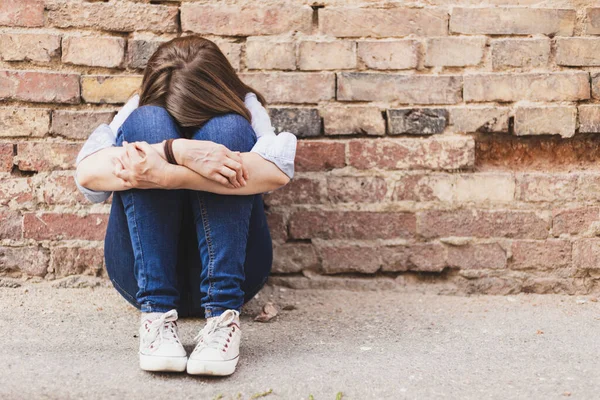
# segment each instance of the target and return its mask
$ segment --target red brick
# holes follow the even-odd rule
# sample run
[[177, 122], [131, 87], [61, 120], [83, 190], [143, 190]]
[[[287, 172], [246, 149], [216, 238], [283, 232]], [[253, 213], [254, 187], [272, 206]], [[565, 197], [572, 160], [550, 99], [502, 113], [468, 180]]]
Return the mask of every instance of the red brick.
[[183, 31], [191, 31], [197, 33], [230, 36], [274, 35], [289, 32], [298, 31], [310, 33], [312, 27], [312, 9], [308, 6], [281, 5], [275, 6], [255, 6], [251, 5], [245, 6], [217, 4], [195, 4], [186, 2], [181, 5], [181, 25]]
[[297, 239], [323, 238], [328, 239], [378, 239], [407, 238], [414, 236], [416, 226], [415, 214], [403, 212], [390, 212], [330, 211], [299, 211], [292, 214], [289, 227], [290, 237]]
[[0, 178], [0, 206], [31, 206], [34, 200], [34, 193], [31, 178]]
[[515, 269], [529, 269], [544, 270], [567, 267], [571, 265], [571, 242], [564, 240], [548, 240], [546, 241], [514, 241], [511, 248], [512, 256], [510, 262], [510, 268]]
[[0, 3], [0, 26], [40, 27], [44, 25], [44, 0], [2, 0]]
[[44, 203], [52, 205], [59, 204], [71, 205], [80, 204], [86, 204], [87, 202], [84, 196], [80, 193], [75, 184], [73, 171], [58, 171], [52, 173], [46, 177], [40, 187], [42, 196]]
[[47, 250], [40, 247], [6, 247], [0, 246], [0, 275], [12, 275], [17, 276], [21, 275], [32, 276], [38, 276], [42, 277], [46, 275], [48, 267], [49, 256]]
[[505, 250], [498, 243], [484, 243], [482, 244], [470, 244], [462, 246], [448, 246], [447, 250], [448, 258], [448, 264], [450, 267], [464, 269], [501, 269], [506, 268], [507, 262], [507, 258]]
[[322, 260], [322, 269], [325, 274], [348, 273], [376, 273], [382, 266], [382, 260], [380, 256], [380, 250], [376, 247], [346, 246], [320, 246], [318, 250], [319, 255]]
[[426, 238], [459, 236], [457, 237], [478, 237], [482, 238], [495, 237], [520, 238], [543, 239], [547, 238], [550, 224], [549, 222], [530, 211], [496, 211], [467, 209], [465, 210], [440, 210], [424, 211], [418, 214], [417, 225], [418, 233]]
[[9, 143], [0, 143], [0, 172], [10, 172], [13, 167], [13, 161], [14, 155], [13, 144]]
[[305, 243], [289, 243], [273, 247], [273, 267], [272, 272], [277, 273], [296, 273], [305, 270], [314, 270], [319, 268], [320, 263], [313, 245]]
[[95, 2], [90, 3], [86, 2], [62, 1], [47, 4], [47, 21], [52, 26], [63, 28], [93, 28], [98, 30], [130, 32], [138, 30], [143, 31], [166, 32], [177, 32], [177, 26], [178, 7], [131, 2], [120, 2], [117, 6], [111, 3]]
[[29, 71], [16, 71], [4, 70], [0, 72], [0, 99], [4, 99], [37, 102], [62, 103], [79, 103], [80, 97], [80, 87], [78, 74]]
[[52, 113], [52, 126], [51, 131], [55, 134], [70, 139], [79, 140], [83, 140], [87, 139], [96, 127], [104, 123], [110, 123], [115, 113], [112, 111], [82, 111], [60, 110], [54, 110]]
[[600, 208], [596, 207], [587, 207], [581, 208], [559, 210], [553, 210], [553, 219], [552, 232], [554, 236], [558, 236], [564, 234], [576, 235], [587, 231], [593, 223], [600, 221]]
[[46, 109], [15, 107], [0, 108], [0, 137], [42, 137], [48, 134], [50, 122], [50, 110]]
[[295, 166], [298, 171], [320, 171], [331, 170], [337, 168], [341, 168], [345, 166], [345, 143], [328, 141], [298, 141], [297, 150], [295, 162]]
[[462, 101], [462, 77], [458, 76], [407, 75], [355, 72], [337, 73], [337, 100], [346, 101], [386, 101], [404, 104], [455, 104]]
[[320, 181], [306, 178], [295, 178], [285, 186], [265, 196], [265, 203], [268, 205], [280, 205], [303, 204], [318, 204], [322, 203], [321, 189], [321, 185]]
[[81, 144], [71, 143], [66, 143], [28, 142], [24, 142], [17, 145], [17, 155], [15, 158], [19, 169], [23, 171], [48, 171], [60, 169], [74, 169], [76, 157], [81, 147]]
[[361, 169], [368, 169], [377, 168], [390, 170], [399, 169], [417, 169], [450, 170], [473, 167], [475, 160], [475, 143], [471, 137], [463, 136], [448, 136], [444, 138], [378, 140], [351, 140], [349, 147], [349, 165]]
[[387, 190], [387, 185], [384, 179], [380, 177], [341, 176], [329, 176], [327, 179], [327, 192], [329, 201], [333, 203], [373, 203], [382, 201], [385, 197]]
[[0, 240], [5, 239], [21, 239], [23, 235], [23, 217], [18, 213], [14, 211], [4, 210], [6, 211], [0, 211]]
[[248, 85], [264, 95], [269, 103], [316, 103], [331, 100], [335, 97], [335, 74], [326, 72], [293, 72], [289, 73], [273, 72], [266, 73], [258, 72], [240, 73], [240, 78]]
[[81, 275], [104, 276], [104, 256], [103, 249], [99, 248], [60, 247], [55, 247], [51, 249], [51, 256], [50, 267], [57, 277], [62, 277], [72, 275]]
[[443, 36], [448, 34], [448, 14], [444, 10], [432, 8], [427, 9], [421, 8], [382, 8], [378, 9], [325, 7], [319, 10], [319, 27], [321, 32], [325, 34], [340, 37], [392, 37], [413, 35], [422, 36]]
[[600, 269], [600, 239], [594, 238], [587, 239], [580, 239], [573, 242], [572, 254], [573, 262], [573, 267], [580, 269]]
[[84, 216], [80, 216], [75, 214], [61, 213], [44, 213], [40, 214], [32, 213], [25, 213], [23, 222], [24, 230], [24, 237], [37, 240], [67, 240], [71, 239], [90, 240], [103, 240], [108, 219], [108, 214], [91, 214]]
[[267, 221], [270, 229], [270, 233], [273, 240], [278, 241], [286, 241], [288, 237], [287, 229], [287, 225], [283, 215], [278, 213], [272, 212], [267, 212]]
[[533, 202], [548, 202], [562, 200], [573, 199], [576, 193], [578, 178], [578, 174], [557, 174], [535, 173], [527, 173], [523, 174], [517, 174], [517, 187], [516, 198], [519, 200]]

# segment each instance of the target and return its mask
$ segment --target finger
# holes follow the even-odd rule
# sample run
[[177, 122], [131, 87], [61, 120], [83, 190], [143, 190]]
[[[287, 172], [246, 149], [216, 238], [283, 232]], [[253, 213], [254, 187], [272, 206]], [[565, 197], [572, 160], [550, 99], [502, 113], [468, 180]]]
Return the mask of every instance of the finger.
[[243, 162], [240, 152], [236, 152], [236, 154], [240, 156], [240, 161], [242, 165], [242, 168], [243, 176], [245, 180], [249, 179], [249, 177], [248, 170], [246, 166]]
[[143, 161], [143, 159], [140, 155], [135, 145], [133, 144], [128, 144], [125, 146], [127, 154], [130, 160], [134, 163], [139, 163]]
[[222, 167], [219, 171], [219, 173], [227, 178], [228, 178], [229, 182], [236, 187], [240, 186], [240, 183], [238, 183], [237, 178], [237, 173], [233, 170], [226, 167]]
[[217, 173], [215, 173], [211, 175], [210, 178], [211, 179], [225, 186], [232, 186], [227, 178]]
[[150, 153], [153, 149], [147, 142], [136, 142], [135, 141], [134, 146], [144, 154], [144, 156]]
[[246, 183], [243, 177], [243, 175], [242, 164], [231, 159], [227, 158], [225, 161], [224, 165], [230, 169], [235, 171], [236, 173], [236, 179], [238, 183], [242, 186], [245, 186]]

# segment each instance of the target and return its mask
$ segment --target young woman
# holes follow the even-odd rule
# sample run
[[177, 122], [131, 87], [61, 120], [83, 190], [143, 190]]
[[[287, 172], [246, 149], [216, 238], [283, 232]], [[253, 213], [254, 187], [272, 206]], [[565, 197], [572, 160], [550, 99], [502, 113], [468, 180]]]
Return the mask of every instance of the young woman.
[[[239, 311], [264, 285], [271, 269], [272, 249], [261, 193], [274, 190], [286, 184], [293, 177], [296, 139], [291, 133], [275, 134], [264, 106], [264, 98], [241, 81], [223, 54], [213, 42], [197, 36], [187, 36], [162, 44], [148, 62], [144, 75], [140, 95], [132, 98], [116, 116], [110, 125], [102, 125], [93, 132], [77, 158], [76, 185], [93, 202], [104, 201], [114, 192], [105, 242], [105, 260], [108, 273], [117, 291], [142, 312], [141, 318], [139, 355], [141, 368], [150, 371], [186, 371], [191, 374], [228, 375], [233, 373], [238, 362], [241, 337]], [[207, 323], [197, 336], [197, 345], [189, 358], [180, 341], [176, 322], [179, 316], [200, 315], [207, 317]]]

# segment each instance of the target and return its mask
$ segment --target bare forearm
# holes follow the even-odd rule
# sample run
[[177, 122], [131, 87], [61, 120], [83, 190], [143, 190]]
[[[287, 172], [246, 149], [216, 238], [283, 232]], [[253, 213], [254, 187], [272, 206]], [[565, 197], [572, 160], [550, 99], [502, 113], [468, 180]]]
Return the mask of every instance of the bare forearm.
[[124, 185], [123, 181], [117, 177], [113, 173], [117, 160], [123, 151], [122, 147], [108, 147], [97, 152], [87, 157], [80, 162], [76, 171], [78, 183], [82, 186], [91, 190], [102, 191], [120, 191], [128, 189]]

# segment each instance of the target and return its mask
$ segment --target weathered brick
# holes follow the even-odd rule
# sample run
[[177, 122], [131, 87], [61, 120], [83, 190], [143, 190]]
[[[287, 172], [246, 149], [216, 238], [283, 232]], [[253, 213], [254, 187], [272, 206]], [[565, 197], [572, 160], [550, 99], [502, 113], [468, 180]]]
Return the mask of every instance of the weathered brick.
[[378, 135], [384, 135], [386, 130], [385, 123], [381, 110], [377, 107], [345, 107], [334, 106], [330, 107], [325, 107], [320, 110], [323, 117], [324, 129], [326, 135], [340, 135], [355, 134]]
[[510, 262], [510, 269], [525, 269], [546, 270], [550, 268], [561, 268], [570, 266], [571, 262], [571, 243], [566, 240], [551, 240], [542, 241], [513, 241], [511, 249], [512, 256]]
[[281, 39], [275, 40], [269, 37], [252, 37], [247, 39], [246, 44], [246, 66], [250, 69], [269, 69], [292, 70], [296, 70], [296, 46], [294, 42], [289, 39]]
[[5, 239], [21, 239], [23, 235], [23, 217], [18, 212], [14, 211], [7, 210], [3, 211], [0, 210], [0, 221], [2, 222], [0, 225], [0, 240]]
[[74, 171], [55, 171], [48, 175], [42, 182], [39, 193], [44, 203], [49, 205], [62, 204], [67, 205], [82, 204], [86, 203], [85, 197], [80, 193], [75, 184], [74, 175]]
[[572, 253], [573, 267], [580, 269], [600, 269], [600, 239], [594, 238], [590, 238], [588, 239], [580, 239], [573, 242]]
[[430, 38], [426, 40], [425, 66], [434, 67], [458, 67], [476, 65], [482, 63], [486, 42], [486, 38], [474, 37], [443, 37], [441, 38]]
[[146, 67], [148, 61], [161, 44], [165, 42], [163, 40], [130, 39], [127, 44], [127, 64], [130, 68], [137, 69], [142, 69]]
[[472, 107], [463, 107], [449, 108], [449, 124], [453, 127], [456, 132], [464, 133], [483, 132], [481, 133], [504, 132], [508, 132], [508, 126], [510, 109], [507, 107], [488, 107], [490, 106], [480, 107], [474, 106]]
[[299, 45], [299, 68], [302, 70], [327, 70], [350, 69], [355, 68], [357, 63], [356, 54], [356, 43], [352, 41], [302, 41]]
[[5, 108], [0, 108], [0, 137], [42, 137], [48, 134], [50, 122], [50, 110], [44, 109], [7, 107]]
[[377, 248], [372, 247], [352, 246], [319, 246], [318, 253], [322, 260], [322, 269], [325, 274], [348, 273], [375, 273], [382, 267], [382, 261]]
[[308, 6], [281, 5], [275, 6], [263, 6], [253, 5], [245, 6], [218, 4], [207, 4], [183, 3], [181, 7], [181, 25], [183, 31], [190, 31], [203, 34], [214, 34], [228, 36], [274, 35], [292, 31], [310, 32], [312, 27], [312, 9]]
[[88, 138], [95, 128], [101, 124], [110, 122], [115, 114], [113, 111], [82, 111], [60, 110], [54, 110], [52, 113], [52, 126], [51, 131], [52, 133], [69, 139], [84, 140]]
[[383, 246], [376, 249], [382, 260], [382, 271], [404, 271], [433, 272], [440, 272], [447, 266], [446, 259], [446, 250], [444, 246], [438, 243], [425, 243], [421, 244], [415, 244], [408, 246]]
[[600, 174], [594, 171], [574, 173], [578, 179], [577, 189], [574, 193], [570, 193], [566, 196], [564, 196], [565, 199], [569, 199], [569, 197], [577, 201], [591, 201], [595, 202], [600, 201]]
[[583, 104], [578, 106], [579, 128], [579, 133], [600, 133], [600, 106], [591, 104]]
[[49, 257], [47, 250], [37, 246], [19, 247], [8, 247], [0, 246], [0, 275], [12, 275], [17, 276], [23, 274], [27, 276], [38, 276], [42, 277], [46, 275], [48, 267]]
[[577, 186], [578, 178], [577, 174], [556, 174], [536, 173], [531, 173], [516, 174], [517, 184], [517, 190], [516, 197], [518, 200], [532, 202], [550, 202], [569, 199], [572, 199], [577, 190]]
[[502, 269], [506, 268], [507, 262], [507, 256], [505, 250], [498, 243], [481, 243], [479, 244], [469, 244], [461, 246], [448, 246], [447, 251], [447, 262], [450, 267], [471, 270], [476, 269]]
[[357, 44], [357, 53], [359, 60], [361, 60], [367, 68], [378, 70], [392, 70], [413, 69], [417, 67], [419, 54], [419, 42], [415, 40], [398, 40], [374, 41], [359, 41]]
[[600, 34], [600, 8], [587, 8], [586, 11], [587, 21], [586, 30], [586, 34]]
[[550, 40], [547, 38], [536, 39], [503, 39], [493, 40], [491, 44], [492, 64], [494, 69], [500, 69], [509, 67], [532, 68], [545, 66], [548, 64], [551, 48]]
[[93, 3], [69, 1], [47, 3], [47, 22], [52, 26], [63, 28], [93, 28], [98, 30], [131, 32], [135, 30], [161, 32], [177, 32], [177, 25], [178, 7], [132, 2], [123, 2], [116, 6], [112, 3], [94, 2]]
[[600, 99], [600, 73], [594, 73], [592, 74], [591, 75], [591, 85], [592, 97], [595, 99]]
[[452, 14], [450, 20], [450, 31], [456, 33], [471, 34], [516, 35], [541, 34], [563, 36], [572, 36], [576, 18], [576, 10], [517, 7], [471, 8], [463, 8], [457, 7], [452, 9]]
[[462, 101], [462, 78], [458, 76], [399, 75], [349, 72], [347, 73], [338, 73], [338, 87], [337, 99], [343, 101], [393, 101], [405, 104], [453, 104]]
[[345, 143], [324, 141], [299, 141], [295, 161], [295, 166], [298, 171], [323, 171], [337, 168], [341, 168], [346, 165], [345, 158]]
[[125, 53], [125, 40], [117, 37], [86, 37], [71, 36], [63, 38], [62, 47], [62, 63], [71, 64], [111, 68], [120, 67], [123, 65]]
[[124, 75], [108, 76], [97, 75], [93, 76], [82, 76], [82, 96], [85, 102], [94, 103], [125, 103], [141, 85], [142, 77], [137, 75]]
[[91, 214], [84, 216], [66, 213], [25, 213], [23, 219], [24, 237], [29, 239], [42, 240], [72, 240], [76, 239], [85, 240], [103, 240], [108, 219], [108, 214]]
[[444, 109], [434, 109], [422, 108], [420, 109], [388, 109], [387, 113], [388, 133], [392, 135], [401, 134], [426, 135], [442, 133], [447, 125], [448, 121], [448, 111]]
[[384, 169], [449, 169], [449, 170], [472, 167], [474, 163], [474, 142], [472, 138], [460, 136], [448, 136], [423, 139], [351, 140], [349, 147], [349, 165], [359, 169], [379, 168]]
[[10, 172], [13, 167], [14, 152], [12, 143], [0, 143], [0, 172]]
[[9, 206], [14, 208], [19, 207], [28, 207], [34, 204], [34, 193], [31, 178], [20, 178], [2, 177], [0, 180], [0, 206]]
[[588, 99], [590, 97], [589, 76], [587, 72], [578, 71], [574, 72], [542, 73], [508, 74], [480, 74], [463, 76], [464, 84], [463, 95], [466, 102], [486, 102], [493, 101], [510, 102], [522, 100], [541, 101], [572, 101]]
[[268, 205], [279, 205], [302, 204], [319, 204], [323, 202], [321, 196], [321, 181], [305, 178], [295, 178], [285, 186], [269, 194], [265, 195], [265, 203]]
[[60, 54], [61, 40], [60, 35], [50, 34], [15, 33], [0, 34], [0, 59], [7, 61], [21, 61], [48, 62], [53, 58]]
[[329, 201], [333, 203], [373, 203], [380, 202], [385, 198], [387, 191], [387, 186], [386, 182], [382, 177], [358, 176], [327, 176], [327, 193]]
[[23, 171], [47, 171], [59, 169], [70, 169], [74, 168], [75, 160], [81, 146], [80, 144], [72, 143], [58, 143], [54, 142], [50, 143], [42, 142], [23, 142], [17, 144], [17, 154], [14, 160], [17, 164], [19, 169]]
[[300, 272], [303, 270], [313, 270], [319, 268], [320, 264], [315, 248], [312, 244], [302, 243], [289, 243], [275, 246], [273, 250], [273, 265], [272, 272], [277, 273], [295, 273]]
[[321, 33], [339, 37], [393, 37], [413, 35], [422, 36], [443, 36], [448, 34], [448, 16], [445, 11], [437, 9], [397, 8], [376, 9], [327, 7], [319, 10], [319, 28]]
[[555, 60], [558, 65], [573, 66], [596, 66], [600, 65], [600, 56], [598, 53], [600, 50], [600, 39], [596, 38], [585, 38], [579, 37], [577, 38], [560, 38], [556, 39], [556, 51]]
[[218, 46], [221, 51], [226, 57], [232, 66], [236, 70], [240, 69], [242, 50], [242, 44], [227, 39], [221, 38], [216, 38], [212, 41]]
[[515, 187], [515, 179], [511, 173], [472, 173], [470, 174], [415, 174], [403, 176], [396, 184], [393, 195], [394, 201], [439, 201], [460, 204], [476, 203], [480, 204], [487, 203], [509, 203], [514, 201]]
[[104, 256], [102, 248], [59, 247], [53, 247], [51, 250], [50, 267], [57, 277], [63, 277], [71, 275], [80, 275], [103, 276]]
[[426, 238], [445, 237], [477, 237], [481, 238], [496, 237], [542, 239], [547, 238], [550, 224], [547, 220], [539, 216], [535, 212], [527, 211], [498, 210], [494, 211], [486, 210], [467, 209], [463, 210], [439, 210], [425, 211], [418, 213], [417, 224], [417, 230], [420, 235]]
[[287, 225], [283, 215], [278, 213], [272, 212], [267, 212], [267, 221], [270, 229], [270, 233], [273, 240], [278, 241], [286, 241], [288, 237], [287, 230]]
[[4, 100], [8, 99], [15, 100], [35, 102], [62, 103], [79, 103], [79, 74], [58, 73], [31, 71], [16, 71], [4, 70], [0, 72], [0, 100]]
[[600, 209], [597, 207], [585, 207], [581, 208], [563, 209], [553, 210], [553, 217], [552, 232], [554, 236], [559, 236], [562, 234], [576, 235], [587, 231], [592, 225], [600, 220]]
[[270, 115], [272, 124], [276, 131], [279, 132], [286, 131], [291, 132], [298, 137], [310, 137], [319, 136], [321, 133], [321, 118], [319, 114], [319, 110], [315, 108], [269, 108]]
[[247, 84], [257, 90], [264, 95], [269, 102], [276, 103], [316, 103], [333, 99], [335, 96], [335, 77], [334, 73], [318, 72], [294, 73], [276, 73], [244, 73], [240, 74], [240, 78]]
[[292, 214], [290, 218], [289, 232], [291, 237], [295, 239], [309, 239], [313, 238], [334, 239], [379, 239], [408, 238], [414, 236], [416, 225], [415, 214], [403, 212], [370, 212], [350, 211], [346, 212], [340, 211], [299, 211]]
[[0, 26], [9, 26], [14, 27], [18, 26], [23, 27], [39, 27], [44, 25], [44, 0], [3, 0], [0, 3]]
[[577, 108], [574, 106], [538, 106], [532, 107], [526, 106], [524, 107], [517, 107], [515, 111], [514, 133], [517, 135], [532, 135], [557, 134], [563, 137], [572, 137], [575, 133], [577, 121]]

